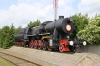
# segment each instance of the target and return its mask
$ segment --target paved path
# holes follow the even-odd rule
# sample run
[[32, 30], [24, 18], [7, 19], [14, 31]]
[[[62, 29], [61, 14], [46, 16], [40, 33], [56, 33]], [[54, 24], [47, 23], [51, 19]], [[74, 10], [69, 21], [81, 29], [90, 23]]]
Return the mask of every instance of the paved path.
[[66, 53], [52, 52], [40, 50], [27, 48], [19, 47], [17, 47], [13, 46], [13, 47], [7, 50], [8, 51], [16, 52], [16, 53], [24, 55], [29, 57], [33, 60], [41, 64], [44, 64], [44, 66], [57, 66], [55, 65], [62, 66], [100, 66], [100, 56], [96, 55], [97, 54], [85, 53], [73, 53], [75, 54]]

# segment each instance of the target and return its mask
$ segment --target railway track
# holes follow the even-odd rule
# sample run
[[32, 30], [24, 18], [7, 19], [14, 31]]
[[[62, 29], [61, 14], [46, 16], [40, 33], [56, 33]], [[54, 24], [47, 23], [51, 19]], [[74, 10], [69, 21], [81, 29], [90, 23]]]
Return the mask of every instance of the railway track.
[[9, 54], [2, 52], [0, 52], [0, 57], [10, 62], [16, 66], [43, 66], [39, 64], [33, 62], [19, 57]]

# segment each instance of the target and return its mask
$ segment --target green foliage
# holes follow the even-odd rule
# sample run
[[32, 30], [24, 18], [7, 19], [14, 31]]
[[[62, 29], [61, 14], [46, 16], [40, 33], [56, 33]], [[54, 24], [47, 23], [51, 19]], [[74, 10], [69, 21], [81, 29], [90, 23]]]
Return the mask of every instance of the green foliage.
[[[14, 36], [15, 30], [13, 24], [12, 24], [10, 28], [10, 34], [9, 32], [10, 35], [8, 39], [9, 43], [9, 47], [14, 45]], [[10, 41], [9, 42], [9, 40], [10, 40]]]
[[9, 48], [13, 45], [14, 45], [14, 37], [13, 39], [14, 35], [15, 31], [14, 33], [14, 27], [12, 23], [11, 27], [7, 26], [5, 26], [1, 29], [0, 30], [0, 47], [4, 48], [6, 48], [4, 49]]
[[20, 25], [18, 28], [14, 28], [15, 32], [15, 34], [18, 34], [20, 30], [22, 27]]
[[34, 27], [35, 26], [39, 26], [37, 25], [41, 24], [40, 20], [36, 19], [38, 20], [32, 22], [31, 20], [30, 23], [29, 22], [28, 27], [33, 26]]
[[100, 15], [96, 15], [96, 16], [92, 18], [89, 20], [89, 24], [83, 29], [85, 30], [79, 31], [77, 35], [81, 37], [81, 39], [86, 40], [88, 43], [93, 44], [100, 44]]
[[74, 22], [75, 31], [72, 31], [74, 32], [70, 35], [74, 37], [71, 38], [77, 38], [76, 34], [80, 31], [84, 29], [84, 28], [88, 23], [88, 18], [89, 20], [88, 15], [89, 14], [82, 15], [81, 13], [77, 13], [71, 16], [73, 18]]

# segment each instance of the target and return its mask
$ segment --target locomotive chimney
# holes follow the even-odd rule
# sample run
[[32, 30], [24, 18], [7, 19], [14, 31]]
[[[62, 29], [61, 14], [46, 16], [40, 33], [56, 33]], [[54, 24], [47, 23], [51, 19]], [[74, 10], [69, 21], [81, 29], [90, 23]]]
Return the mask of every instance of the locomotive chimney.
[[64, 19], [64, 16], [59, 16], [59, 19]]

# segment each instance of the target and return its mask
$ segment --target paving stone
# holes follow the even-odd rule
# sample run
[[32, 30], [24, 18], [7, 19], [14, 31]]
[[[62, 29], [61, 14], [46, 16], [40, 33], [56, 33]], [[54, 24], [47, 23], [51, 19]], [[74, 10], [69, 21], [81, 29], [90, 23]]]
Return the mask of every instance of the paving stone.
[[22, 55], [26, 57], [24, 58], [30, 57], [31, 59], [32, 60], [33, 60], [38, 63], [43, 64], [45, 65], [43, 66], [57, 66], [55, 65], [62, 66], [87, 66], [88, 65], [93, 66], [97, 66], [98, 65], [99, 66], [100, 62], [100, 56], [96, 55], [97, 54], [87, 53], [76, 53], [72, 54], [66, 53], [52, 52], [40, 50], [27, 48], [13, 46], [12, 48], [5, 50], [7, 51], [14, 52], [12, 53], [16, 52], [14, 53], [19, 56]]

